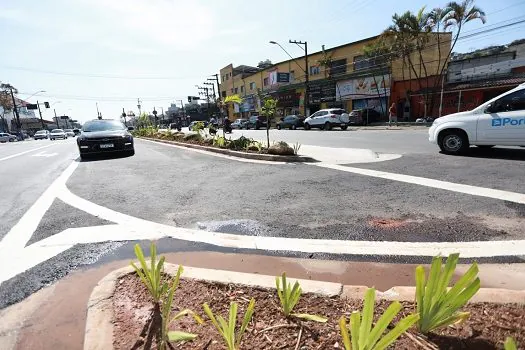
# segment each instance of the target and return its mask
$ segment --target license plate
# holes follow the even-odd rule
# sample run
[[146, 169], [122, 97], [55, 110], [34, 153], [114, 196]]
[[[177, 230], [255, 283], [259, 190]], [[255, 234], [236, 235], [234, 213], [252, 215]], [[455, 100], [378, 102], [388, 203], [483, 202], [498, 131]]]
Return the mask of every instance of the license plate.
[[100, 144], [100, 148], [113, 148], [114, 146], [114, 144], [110, 144], [112, 143], [108, 144]]

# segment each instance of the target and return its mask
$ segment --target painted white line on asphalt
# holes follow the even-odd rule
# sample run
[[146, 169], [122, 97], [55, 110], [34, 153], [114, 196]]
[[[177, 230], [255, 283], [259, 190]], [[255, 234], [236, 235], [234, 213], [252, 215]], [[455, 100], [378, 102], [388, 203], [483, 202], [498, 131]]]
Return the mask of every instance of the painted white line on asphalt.
[[138, 140], [146, 142], [154, 143], [154, 144], [177, 148], [183, 150], [195, 152], [208, 155], [235, 161], [250, 163], [267, 164], [275, 165], [276, 164], [289, 164], [285, 162], [269, 161], [252, 159], [248, 159], [231, 156], [226, 155], [218, 153], [197, 149], [180, 146], [176, 145], [153, 141], [152, 140], [138, 139]]
[[78, 162], [74, 161], [62, 173], [44, 192], [33, 204], [16, 224], [11, 229], [0, 242], [0, 255], [9, 254], [18, 249], [23, 249], [25, 245], [31, 237], [45, 213], [48, 210], [56, 196], [60, 186], [64, 186], [67, 180], [78, 166]]
[[239, 235], [175, 227], [154, 223], [150, 225], [112, 225], [67, 229], [60, 233], [35, 243], [33, 246], [50, 248], [60, 246], [69, 246], [79, 243], [85, 244], [111, 241], [154, 240], [167, 237], [188, 241], [204, 243], [222, 247], [245, 249], [257, 249], [271, 251], [310, 253], [325, 253], [343, 255], [410, 256], [429, 257], [440, 255], [444, 256], [457, 252], [464, 258], [474, 258], [504, 256], [522, 256], [525, 252], [525, 240], [457, 242], [406, 242], [384, 241], [359, 241], [270, 237]]
[[3, 157], [5, 158], [0, 158], [0, 161], [8, 160], [9, 159], [23, 155], [31, 152], [46, 148], [51, 147], [56, 145], [54, 144], [48, 144], [50, 145], [43, 146], [36, 148], [28, 150], [18, 153], [9, 156]]
[[449, 182], [427, 178], [388, 172], [366, 169], [362, 168], [350, 167], [332, 164], [318, 163], [309, 163], [312, 165], [347, 172], [390, 180], [402, 182], [455, 192], [507, 201], [516, 203], [525, 204], [525, 194], [488, 188]]

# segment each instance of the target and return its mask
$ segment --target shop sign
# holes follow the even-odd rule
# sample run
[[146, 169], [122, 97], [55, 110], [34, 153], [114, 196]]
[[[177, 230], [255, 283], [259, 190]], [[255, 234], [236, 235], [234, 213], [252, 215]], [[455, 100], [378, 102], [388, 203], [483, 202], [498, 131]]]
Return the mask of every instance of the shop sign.
[[288, 83], [290, 80], [290, 73], [277, 73], [277, 82], [280, 83]]
[[298, 106], [299, 102], [300, 94], [294, 91], [290, 91], [292, 92], [280, 93], [277, 96], [278, 103], [278, 107], [291, 107]]
[[390, 78], [387, 74], [382, 76], [367, 77], [337, 82], [337, 101], [353, 99], [378, 98], [378, 95], [385, 96], [390, 96]]
[[309, 104], [318, 104], [324, 102], [332, 102], [336, 100], [336, 86], [335, 82], [328, 82], [330, 83], [309, 86]]

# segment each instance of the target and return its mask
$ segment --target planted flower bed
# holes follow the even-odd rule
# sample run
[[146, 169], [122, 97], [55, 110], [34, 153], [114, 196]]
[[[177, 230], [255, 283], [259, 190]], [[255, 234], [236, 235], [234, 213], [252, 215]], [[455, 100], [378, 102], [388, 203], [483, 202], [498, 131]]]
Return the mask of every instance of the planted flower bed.
[[467, 303], [480, 287], [476, 263], [448, 289], [459, 257], [455, 254], [451, 255], [442, 267], [441, 258], [434, 258], [428, 275], [421, 266], [416, 269], [416, 289], [415, 302], [375, 301], [375, 290], [371, 288], [366, 291], [364, 300], [348, 300], [338, 296], [330, 297], [314, 294], [302, 294], [300, 285], [287, 282], [285, 274], [276, 278], [276, 289], [270, 289], [203, 281], [183, 278], [183, 268], [179, 266], [176, 275], [163, 274], [164, 257], [157, 261], [155, 245], [151, 245], [152, 258], [145, 260], [141, 249], [136, 245], [136, 253], [141, 264], [134, 266], [135, 272], [126, 274], [117, 281], [112, 300], [113, 312], [113, 348], [118, 349], [229, 349], [355, 349], [362, 350], [387, 349], [518, 349], [516, 345], [525, 343], [525, 307], [517, 304]]
[[300, 148], [300, 144], [289, 145], [283, 141], [276, 142], [268, 147], [260, 142], [243, 136], [237, 139], [233, 139], [226, 137], [220, 136], [218, 132], [212, 135], [209, 129], [199, 128], [198, 124], [191, 133], [164, 131], [160, 131], [154, 128], [145, 128], [134, 131], [135, 136], [161, 140], [174, 141], [182, 143], [186, 143], [244, 152], [288, 156], [296, 156]]

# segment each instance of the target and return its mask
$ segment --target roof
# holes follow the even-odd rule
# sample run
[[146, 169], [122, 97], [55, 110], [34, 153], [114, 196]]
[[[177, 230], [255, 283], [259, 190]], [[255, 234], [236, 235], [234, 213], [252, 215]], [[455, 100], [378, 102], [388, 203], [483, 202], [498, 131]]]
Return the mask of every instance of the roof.
[[521, 74], [519, 75], [515, 74], [511, 77], [499, 79], [488, 79], [476, 81], [468, 82], [463, 82], [452, 84], [447, 85], [447, 91], [454, 90], [462, 90], [480, 88], [485, 88], [498, 87], [523, 85], [525, 82], [525, 74]]

